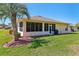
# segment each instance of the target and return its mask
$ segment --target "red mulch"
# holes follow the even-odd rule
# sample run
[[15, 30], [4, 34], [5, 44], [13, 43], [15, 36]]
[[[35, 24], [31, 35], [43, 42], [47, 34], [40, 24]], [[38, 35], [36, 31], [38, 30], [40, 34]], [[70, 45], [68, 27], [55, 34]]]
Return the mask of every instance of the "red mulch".
[[16, 46], [20, 46], [24, 44], [27, 44], [32, 41], [32, 39], [30, 35], [30, 33], [23, 33], [23, 37], [18, 39], [17, 41], [13, 39], [13, 40], [9, 42], [4, 44], [3, 47], [7, 48], [10, 47]]
[[20, 38], [17, 40], [13, 40], [9, 42], [4, 44], [3, 47], [8, 48], [8, 47], [19, 46], [30, 43], [32, 38], [30, 37], [23, 37], [25, 38]]

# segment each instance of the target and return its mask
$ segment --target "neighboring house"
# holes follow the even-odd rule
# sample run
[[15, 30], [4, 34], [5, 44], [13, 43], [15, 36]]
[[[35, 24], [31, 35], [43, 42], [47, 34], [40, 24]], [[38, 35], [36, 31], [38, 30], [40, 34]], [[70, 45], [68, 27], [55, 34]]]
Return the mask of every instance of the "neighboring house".
[[0, 26], [0, 29], [4, 28], [2, 27], [4, 26]]
[[8, 25], [7, 26], [6, 24], [5, 29], [11, 29], [12, 27]]
[[17, 21], [18, 25], [18, 32], [22, 34], [20, 35], [23, 36], [23, 33], [28, 33], [32, 36], [36, 36], [47, 35], [52, 35], [57, 34], [70, 33], [71, 31], [69, 24], [70, 25], [69, 23], [62, 22], [55, 20], [47, 18], [40, 16], [34, 16], [33, 18], [32, 16], [30, 20], [29, 20], [26, 18], [20, 19]]
[[4, 28], [3, 27], [0, 23], [0, 29]]
[[6, 28], [4, 29], [11, 29], [12, 31], [12, 24], [10, 23], [4, 27]]
[[13, 27], [10, 25], [6, 25], [0, 24], [0, 29], [4, 29], [3, 28], [7, 29], [11, 29]]

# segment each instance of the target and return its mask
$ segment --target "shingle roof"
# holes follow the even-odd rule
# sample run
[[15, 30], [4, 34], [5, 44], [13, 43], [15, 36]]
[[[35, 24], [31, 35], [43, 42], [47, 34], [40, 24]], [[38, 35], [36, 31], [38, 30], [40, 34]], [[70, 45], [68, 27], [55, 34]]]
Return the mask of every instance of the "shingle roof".
[[[47, 21], [60, 23], [64, 23], [66, 22], [64, 22], [52, 19], [40, 16], [35, 16], [31, 17], [31, 20], [36, 20]], [[66, 23], [66, 24], [70, 24], [68, 23]]]

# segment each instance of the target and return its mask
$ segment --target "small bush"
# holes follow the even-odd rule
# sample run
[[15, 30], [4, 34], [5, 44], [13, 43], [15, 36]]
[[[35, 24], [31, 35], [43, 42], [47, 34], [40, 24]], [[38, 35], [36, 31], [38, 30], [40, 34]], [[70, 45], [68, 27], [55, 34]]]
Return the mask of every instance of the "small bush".
[[30, 48], [36, 48], [42, 46], [44, 45], [42, 44], [47, 45], [45, 44], [49, 42], [43, 39], [38, 39], [40, 38], [36, 39], [38, 38], [34, 39], [33, 38]]
[[9, 34], [13, 34], [13, 30], [9, 30]]
[[17, 34], [19, 38], [21, 37], [20, 33]]

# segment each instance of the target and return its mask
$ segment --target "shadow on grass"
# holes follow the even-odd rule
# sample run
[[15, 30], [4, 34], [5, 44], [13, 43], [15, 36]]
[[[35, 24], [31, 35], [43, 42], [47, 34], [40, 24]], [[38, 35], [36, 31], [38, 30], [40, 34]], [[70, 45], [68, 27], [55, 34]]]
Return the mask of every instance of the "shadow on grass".
[[79, 34], [74, 32], [72, 33], [64, 33], [67, 34]]
[[72, 32], [74, 33], [69, 33], [57, 34], [58, 35], [63, 35], [74, 34], [79, 34], [77, 33]]
[[46, 47], [48, 42], [50, 42], [44, 39], [36, 38], [34, 38], [31, 43], [31, 46], [28, 48], [37, 48], [45, 45]]

